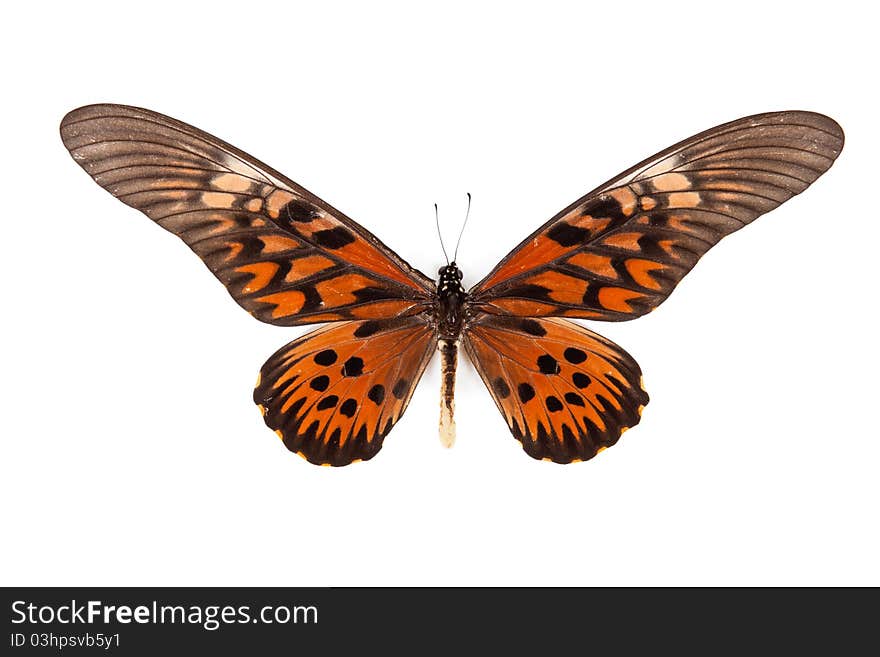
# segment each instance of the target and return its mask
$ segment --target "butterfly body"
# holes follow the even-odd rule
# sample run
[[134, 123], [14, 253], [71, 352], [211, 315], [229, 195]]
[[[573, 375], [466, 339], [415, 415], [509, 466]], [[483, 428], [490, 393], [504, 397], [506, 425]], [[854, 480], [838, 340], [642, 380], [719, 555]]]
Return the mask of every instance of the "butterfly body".
[[287, 448], [315, 464], [339, 466], [372, 458], [403, 413], [428, 362], [439, 350], [441, 370], [440, 436], [450, 446], [455, 438], [454, 391], [459, 347], [473, 363], [514, 437], [530, 457], [561, 463], [589, 460], [638, 423], [647, 398], [638, 364], [621, 347], [569, 320], [627, 321], [656, 308], [715, 243], [804, 190], [831, 166], [843, 147], [843, 131], [831, 118], [808, 111], [773, 112], [742, 118], [695, 135], [639, 163], [571, 204], [532, 233], [471, 290], [463, 289], [461, 271], [454, 261], [439, 269], [437, 283], [409, 265], [363, 227], [283, 175], [240, 150], [196, 128], [149, 110], [118, 105], [94, 105], [76, 109], [62, 120], [61, 138], [76, 162], [112, 194], [182, 239], [206, 264], [238, 304], [260, 321], [280, 326], [324, 324], [281, 348], [263, 365], [252, 399]]
[[451, 447], [455, 440], [454, 405], [454, 395], [459, 341], [466, 324], [469, 308], [469, 297], [461, 282], [463, 274], [454, 261], [439, 269], [436, 292], [435, 319], [438, 330], [438, 349], [441, 361], [440, 422], [440, 439], [444, 446]]

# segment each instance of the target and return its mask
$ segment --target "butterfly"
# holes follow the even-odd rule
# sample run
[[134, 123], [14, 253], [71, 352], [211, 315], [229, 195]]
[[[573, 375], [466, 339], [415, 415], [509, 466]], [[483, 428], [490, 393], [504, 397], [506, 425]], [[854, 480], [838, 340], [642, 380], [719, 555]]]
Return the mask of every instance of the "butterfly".
[[440, 436], [446, 446], [454, 442], [454, 390], [458, 349], [464, 347], [512, 433], [529, 456], [558, 463], [585, 461], [617, 442], [623, 431], [636, 425], [648, 400], [638, 364], [620, 347], [568, 318], [625, 322], [655, 309], [714, 244], [805, 189], [830, 167], [843, 148], [843, 129], [829, 117], [806, 111], [773, 112], [747, 117], [707, 130], [650, 157], [574, 202], [532, 233], [469, 291], [462, 286], [462, 272], [454, 261], [439, 269], [437, 282], [412, 267], [367, 230], [291, 180], [242, 151], [198, 129], [150, 110], [101, 103], [76, 109], [63, 118], [60, 137], [74, 159], [99, 185], [183, 240], [199, 256], [241, 307], [263, 322], [281, 326], [324, 325], [280, 348], [262, 367], [253, 400], [286, 447], [314, 464], [340, 466], [375, 457], [388, 433], [403, 414], [417, 384], [436, 350], [441, 358]]

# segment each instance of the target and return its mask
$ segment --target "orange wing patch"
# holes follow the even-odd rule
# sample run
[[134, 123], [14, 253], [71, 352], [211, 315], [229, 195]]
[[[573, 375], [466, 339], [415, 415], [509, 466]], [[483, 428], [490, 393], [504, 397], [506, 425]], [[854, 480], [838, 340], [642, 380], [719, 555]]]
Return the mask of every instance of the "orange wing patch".
[[640, 386], [641, 372], [634, 360], [620, 348], [602, 337], [566, 320], [558, 319], [524, 319], [484, 315], [466, 333], [464, 342], [466, 351], [478, 370], [512, 432], [531, 457], [565, 463], [590, 459], [603, 448], [615, 444], [623, 432], [639, 422], [642, 407], [648, 403], [648, 396]]
[[436, 335], [424, 319], [410, 317], [395, 320], [346, 322], [325, 327], [310, 333], [280, 349], [263, 366], [254, 394], [254, 400], [263, 413], [266, 424], [280, 435], [286, 447], [315, 464], [341, 466], [357, 460], [368, 460], [378, 452], [385, 436], [402, 415], [417, 384], [436, 347]]
[[598, 291], [598, 302], [604, 308], [612, 311], [624, 313], [632, 312], [632, 306], [630, 302], [645, 296], [641, 293], [618, 287], [601, 287]]
[[[306, 301], [306, 297], [304, 293], [298, 290], [287, 290], [289, 291], [280, 292], [263, 296], [256, 298], [256, 301], [271, 306], [271, 319], [278, 320], [295, 315], [301, 311]], [[341, 319], [341, 316], [337, 316], [333, 319]]]
[[611, 279], [619, 278], [619, 275], [614, 268], [612, 258], [608, 256], [585, 252], [579, 252], [567, 259], [566, 263], [587, 271], [593, 272], [596, 276]]
[[663, 289], [661, 283], [651, 276], [652, 272], [665, 270], [666, 266], [660, 263], [644, 259], [634, 258], [623, 261], [627, 270], [632, 277], [635, 283], [644, 288], [655, 290]]
[[296, 261], [296, 268], [291, 268], [284, 279], [286, 283], [292, 283], [307, 279], [319, 272], [330, 269], [337, 264], [328, 257], [321, 255], [304, 256]]
[[242, 288], [242, 294], [249, 294], [260, 290], [267, 286], [277, 272], [280, 266], [276, 263], [272, 262], [259, 262], [241, 266], [234, 269], [238, 273], [252, 274], [252, 278]]

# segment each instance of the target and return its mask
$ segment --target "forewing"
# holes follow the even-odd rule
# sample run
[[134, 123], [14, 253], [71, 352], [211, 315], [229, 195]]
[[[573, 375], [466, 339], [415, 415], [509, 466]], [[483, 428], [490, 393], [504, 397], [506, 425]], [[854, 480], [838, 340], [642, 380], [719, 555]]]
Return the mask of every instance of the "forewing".
[[185, 241], [217, 277], [241, 306], [263, 322], [286, 326], [343, 319], [388, 317], [409, 312], [430, 298], [434, 283], [404, 262], [364, 228], [290, 180], [240, 150], [196, 128], [148, 110], [116, 105], [93, 105], [74, 110], [61, 121], [61, 137], [73, 157], [102, 187]]
[[475, 304], [486, 312], [527, 316], [565, 316], [612, 321], [633, 319], [657, 307], [709, 249], [721, 239], [804, 190], [832, 165], [842, 148], [844, 136], [840, 126], [830, 118], [816, 113], [794, 111], [757, 115], [721, 125], [682, 142], [650, 158], [603, 185], [562, 211], [517, 247], [472, 291]]
[[436, 337], [432, 328], [423, 318], [416, 316], [386, 320], [347, 322], [322, 327], [288, 344], [273, 355], [263, 366], [254, 394], [267, 425], [279, 435], [287, 448], [315, 464], [341, 466], [357, 460], [369, 460], [381, 449], [383, 439], [402, 415], [417, 384], [436, 347]]
[[616, 443], [622, 433], [639, 422], [642, 409], [649, 399], [641, 385], [641, 372], [636, 362], [618, 346], [598, 335], [564, 319], [526, 319], [486, 314], [479, 316], [469, 327], [464, 336], [465, 349], [489, 390], [515, 438], [521, 442], [525, 452], [534, 458], [563, 463], [590, 459], [603, 449]]

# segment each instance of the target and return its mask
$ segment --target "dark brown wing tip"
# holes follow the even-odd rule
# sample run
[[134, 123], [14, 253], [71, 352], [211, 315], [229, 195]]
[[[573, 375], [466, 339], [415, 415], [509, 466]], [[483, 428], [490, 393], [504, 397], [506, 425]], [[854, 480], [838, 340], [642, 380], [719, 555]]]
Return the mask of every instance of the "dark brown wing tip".
[[62, 119], [59, 127], [62, 132], [62, 139], [64, 128], [84, 120], [107, 115], [112, 110], [118, 111], [122, 110], [131, 111], [145, 111], [138, 108], [122, 105], [106, 103], [99, 103], [82, 106], [74, 109], [68, 112]]
[[62, 119], [59, 126], [60, 137], [66, 148], [72, 152], [75, 148], [70, 145], [71, 138], [78, 136], [80, 131], [73, 126], [91, 119], [105, 117], [114, 113], [124, 112], [130, 114], [149, 113], [148, 110], [123, 105], [104, 103], [97, 103], [79, 107], [68, 112]]
[[839, 123], [829, 116], [815, 112], [803, 110], [793, 110], [775, 113], [782, 116], [785, 122], [797, 122], [819, 130], [839, 140], [839, 144], [833, 157], [836, 158], [840, 153], [845, 142], [845, 134]]
[[804, 110], [788, 110], [782, 111], [758, 114], [735, 121], [731, 124], [740, 124], [750, 122], [765, 124], [786, 124], [799, 125], [819, 131], [831, 137], [830, 143], [825, 143], [819, 151], [833, 162], [841, 154], [845, 141], [845, 134], [840, 124], [829, 116], [816, 112]]
[[147, 109], [135, 106], [115, 103], [92, 103], [94, 104], [83, 105], [68, 112], [62, 120], [62, 125], [66, 123], [80, 120], [83, 118], [90, 118], [94, 116], [104, 116], [110, 113], [116, 113], [120, 112], [132, 114], [137, 114], [156, 115], [157, 113]]
[[835, 136], [842, 140], [844, 139], [844, 133], [842, 127], [832, 118], [824, 114], [806, 110], [788, 110], [761, 115], [757, 115], [758, 117], [765, 116], [780, 116], [787, 122], [794, 122], [788, 119], [794, 119], [806, 125], [809, 125]]

